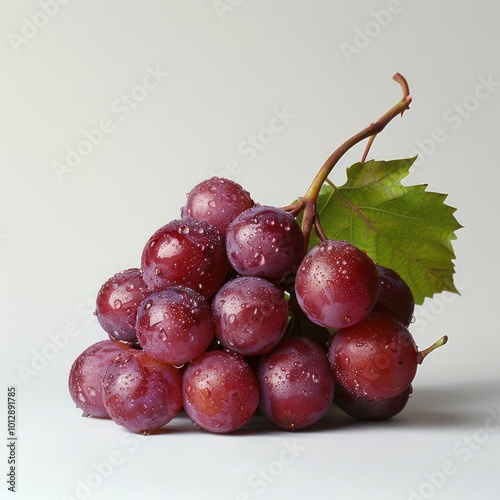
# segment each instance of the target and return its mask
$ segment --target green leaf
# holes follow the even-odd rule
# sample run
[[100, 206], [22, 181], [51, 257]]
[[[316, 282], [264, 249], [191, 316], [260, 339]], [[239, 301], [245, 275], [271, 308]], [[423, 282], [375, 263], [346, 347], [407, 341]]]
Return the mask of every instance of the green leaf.
[[[448, 195], [426, 191], [427, 185], [404, 186], [400, 181], [407, 176], [415, 158], [389, 161], [371, 161], [355, 164], [347, 169], [347, 181], [343, 186], [337, 187], [324, 183], [317, 201], [317, 209], [323, 229], [328, 238], [345, 240], [363, 250], [378, 264], [394, 269], [407, 283], [412, 291], [416, 304], [422, 304], [424, 299], [442, 291], [458, 292], [453, 281], [455, 255], [450, 241], [456, 239], [455, 231], [462, 227], [453, 216], [456, 209], [443, 203]], [[310, 248], [320, 242], [314, 233], [310, 242]]]

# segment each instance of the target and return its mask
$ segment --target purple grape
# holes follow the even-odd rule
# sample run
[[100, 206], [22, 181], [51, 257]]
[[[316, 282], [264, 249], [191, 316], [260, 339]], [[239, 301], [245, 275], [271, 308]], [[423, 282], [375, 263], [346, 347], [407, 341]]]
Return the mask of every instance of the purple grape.
[[106, 370], [109, 365], [116, 357], [125, 352], [131, 351], [131, 349], [127, 344], [113, 340], [107, 339], [95, 343], [88, 347], [76, 358], [70, 369], [68, 385], [70, 394], [77, 407], [81, 409], [85, 414], [95, 417], [110, 418], [104, 404], [102, 396], [102, 383]]
[[153, 358], [163, 362], [179, 366], [194, 359], [206, 350], [214, 337], [214, 329], [212, 313], [209, 303], [202, 295], [189, 288], [181, 286], [173, 286], [152, 294], [142, 302], [138, 310], [136, 327], [138, 340], [143, 350]]
[[317, 422], [326, 412], [332, 403], [335, 386], [325, 351], [322, 347], [312, 340], [304, 337], [291, 337], [285, 339], [269, 354], [262, 357], [257, 368], [257, 373], [261, 394], [259, 407], [266, 418], [278, 427], [288, 430], [296, 430], [306, 428]]
[[253, 415], [258, 407], [259, 395], [257, 380], [253, 371], [241, 356], [223, 351], [211, 351], [203, 354], [188, 364], [183, 375], [183, 405], [186, 412], [196, 425], [205, 430], [216, 433], [226, 433], [234, 431], [244, 425]]
[[151, 293], [147, 288], [142, 277], [142, 272], [138, 269], [132, 268], [116, 274], [104, 283], [98, 293], [96, 301], [96, 313], [97, 319], [102, 328], [106, 331], [111, 339], [120, 340], [128, 342], [132, 342], [136, 341], [136, 335], [135, 326], [137, 309], [142, 301]]
[[111, 418], [118, 424], [132, 432], [148, 434], [153, 432], [164, 426], [178, 414], [182, 407], [182, 377], [179, 370], [170, 365], [155, 360], [142, 351], [134, 351], [117, 357], [108, 367], [104, 376], [102, 389], [104, 404]]
[[378, 299], [373, 309], [374, 312], [378, 312], [386, 314], [395, 318], [402, 322], [404, 326], [408, 327], [412, 321], [414, 310], [414, 297], [407, 283], [393, 270], [389, 268], [378, 265], [376, 265], [380, 278], [380, 291]]
[[336, 240], [325, 240], [310, 250], [303, 260], [297, 272], [295, 283], [295, 289], [298, 302], [301, 308], [309, 319], [319, 325], [334, 329], [338, 329], [357, 323], [367, 316], [376, 303], [380, 291], [379, 276], [375, 265], [369, 256], [354, 246], [344, 241]]
[[141, 263], [143, 278], [148, 288], [153, 291], [160, 291], [170, 286], [179, 285], [187, 286], [209, 298], [215, 294], [224, 281], [229, 268], [223, 238], [217, 229], [206, 222], [192, 219], [172, 221], [159, 229], [151, 236], [143, 250]]
[[399, 395], [409, 387], [416, 374], [418, 362], [418, 350], [413, 338], [409, 331], [397, 320], [388, 316], [377, 313], [373, 313], [357, 324], [337, 331], [333, 336], [328, 356], [332, 372], [336, 381], [352, 394], [370, 400], [385, 400]]
[[295, 270], [304, 255], [304, 241], [303, 234], [295, 218], [289, 213], [280, 208], [267, 206], [255, 206], [242, 213], [229, 224], [226, 235], [226, 249], [230, 263], [237, 272], [245, 276], [254, 276], [277, 280], [281, 279]]
[[226, 235], [227, 227], [231, 221], [244, 211], [253, 206], [253, 201], [248, 192], [243, 189], [240, 185], [233, 181], [228, 179], [216, 177], [212, 177], [197, 184], [187, 195], [186, 205], [181, 210], [182, 219], [191, 218], [208, 222], [219, 230], [223, 237]]
[[411, 385], [404, 391], [400, 394], [387, 399], [377, 400], [369, 400], [361, 396], [354, 395], [344, 388], [337, 382], [335, 388], [334, 403], [344, 412], [348, 415], [361, 420], [371, 420], [375, 421], [388, 420], [402, 411], [406, 405], [412, 393], [412, 387]]
[[215, 332], [224, 347], [229, 350], [247, 356], [263, 354], [268, 352], [278, 344], [285, 332], [288, 320], [288, 305], [282, 293], [275, 285], [264, 279], [256, 277], [240, 277], [226, 283], [213, 298], [212, 307], [215, 323]]

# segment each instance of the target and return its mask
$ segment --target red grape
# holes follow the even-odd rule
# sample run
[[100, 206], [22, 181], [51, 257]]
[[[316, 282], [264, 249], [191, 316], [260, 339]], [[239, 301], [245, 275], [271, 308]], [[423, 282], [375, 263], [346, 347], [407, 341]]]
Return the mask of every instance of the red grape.
[[301, 308], [309, 319], [319, 325], [330, 328], [337, 329], [352, 325], [361, 320], [368, 314], [375, 305], [380, 290], [379, 276], [375, 265], [369, 256], [354, 246], [344, 241], [336, 240], [325, 240], [309, 251], [298, 269], [295, 282], [297, 299]]
[[187, 195], [186, 205], [181, 210], [182, 219], [192, 218], [206, 221], [218, 229], [223, 236], [225, 236], [227, 227], [231, 221], [244, 211], [253, 206], [253, 201], [248, 192], [243, 189], [240, 185], [233, 181], [228, 179], [216, 177], [212, 177], [197, 184]]
[[244, 425], [253, 415], [258, 407], [259, 395], [258, 386], [255, 374], [241, 356], [223, 351], [211, 351], [203, 354], [188, 364], [183, 375], [183, 403], [185, 411], [197, 426], [205, 430], [217, 433], [225, 433], [234, 431]]
[[96, 313], [97, 319], [102, 328], [106, 331], [111, 339], [121, 340], [128, 342], [132, 342], [136, 341], [136, 335], [135, 326], [137, 309], [142, 301], [151, 293], [147, 288], [142, 278], [142, 274], [139, 269], [133, 268], [118, 273], [105, 282], [98, 293], [96, 301]]
[[195, 358], [207, 349], [213, 339], [214, 333], [213, 319], [210, 306], [202, 295], [189, 288], [181, 286], [173, 286], [152, 294], [142, 302], [138, 310], [136, 327], [139, 344], [150, 356], [162, 362], [177, 365], [181, 365]]
[[288, 305], [283, 294], [276, 286], [262, 278], [254, 277], [240, 277], [226, 283], [213, 298], [212, 305], [215, 323], [215, 333], [225, 348], [234, 352], [245, 355], [257, 355], [267, 353], [278, 344], [285, 332], [288, 320]]
[[352, 326], [339, 330], [334, 334], [328, 355], [332, 372], [337, 382], [353, 395], [362, 397], [368, 400], [385, 400], [399, 395], [409, 387], [416, 373], [418, 362], [417, 356], [418, 352], [417, 347], [411, 334], [400, 322], [393, 318], [377, 313], [372, 313], [362, 321]]
[[289, 213], [280, 208], [268, 206], [255, 206], [242, 213], [229, 224], [226, 235], [226, 247], [229, 260], [234, 269], [243, 276], [256, 276], [275, 280], [283, 278], [294, 270], [300, 262], [304, 254], [304, 241], [303, 234], [295, 218]]
[[350, 416], [362, 420], [387, 420], [401, 412], [406, 405], [412, 393], [412, 387], [411, 385], [404, 391], [400, 394], [387, 399], [375, 400], [369, 400], [361, 396], [354, 395], [337, 383], [335, 388], [334, 403], [343, 411]]
[[141, 263], [144, 281], [149, 289], [153, 291], [159, 291], [173, 285], [186, 285], [208, 298], [214, 295], [224, 281], [229, 268], [222, 236], [218, 230], [205, 221], [199, 221], [192, 219], [172, 221], [160, 228], [150, 237], [143, 250]]
[[404, 326], [409, 326], [413, 317], [414, 307], [414, 300], [412, 292], [406, 282], [393, 270], [389, 268], [378, 265], [376, 265], [380, 278], [380, 291], [378, 299], [373, 309], [374, 312], [384, 313], [397, 319], [402, 322]]
[[259, 407], [267, 419], [279, 427], [288, 430], [296, 430], [305, 428], [317, 422], [326, 412], [332, 403], [335, 385], [324, 349], [312, 340], [304, 337], [291, 337], [285, 339], [269, 354], [262, 357], [257, 368], [257, 372], [261, 393], [260, 403]]
[[113, 340], [108, 339], [94, 343], [83, 351], [76, 359], [71, 367], [69, 375], [69, 391], [72, 398], [78, 408], [82, 409], [85, 414], [95, 417], [110, 418], [104, 404], [102, 397], [102, 381], [107, 368], [112, 361], [123, 352], [132, 350], [127, 344]]
[[155, 360], [142, 351], [134, 351], [117, 357], [108, 367], [103, 380], [102, 393], [105, 406], [111, 418], [118, 424], [132, 432], [141, 433], [151, 433], [162, 427], [178, 414], [182, 407], [182, 378], [180, 372], [175, 367]]

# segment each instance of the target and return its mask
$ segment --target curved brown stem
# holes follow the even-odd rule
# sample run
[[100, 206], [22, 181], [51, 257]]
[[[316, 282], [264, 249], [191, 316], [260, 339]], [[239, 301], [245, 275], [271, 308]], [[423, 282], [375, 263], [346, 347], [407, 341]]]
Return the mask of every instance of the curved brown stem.
[[409, 107], [412, 100], [407, 82], [401, 74], [398, 73], [392, 78], [399, 83], [403, 91], [403, 98], [395, 105], [376, 121], [347, 140], [335, 150], [325, 162], [316, 175], [306, 193], [301, 199], [301, 207], [297, 214], [303, 210], [302, 229], [304, 235], [306, 251], [307, 250], [313, 225], [317, 215], [316, 206], [317, 200], [321, 187], [336, 164], [348, 150], [363, 140], [370, 137], [375, 136], [382, 131], [391, 120], [397, 116], [403, 114]]

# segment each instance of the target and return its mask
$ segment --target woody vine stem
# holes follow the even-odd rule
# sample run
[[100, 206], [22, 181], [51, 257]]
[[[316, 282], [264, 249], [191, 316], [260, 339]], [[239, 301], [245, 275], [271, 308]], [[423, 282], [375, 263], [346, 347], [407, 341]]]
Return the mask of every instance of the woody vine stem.
[[301, 228], [304, 235], [305, 245], [306, 251], [308, 247], [313, 226], [319, 238], [323, 240], [327, 239], [321, 227], [316, 206], [318, 197], [322, 186], [333, 168], [348, 150], [365, 139], [369, 139], [363, 155], [362, 162], [365, 161], [370, 148], [377, 134], [381, 132], [386, 126], [391, 121], [397, 116], [402, 115], [409, 107], [412, 100], [406, 79], [401, 74], [396, 73], [393, 78], [401, 86], [403, 93], [402, 99], [375, 122], [374, 122], [347, 140], [334, 151], [325, 162], [316, 175], [305, 194], [298, 201], [291, 205], [284, 207], [285, 210], [296, 216], [303, 211], [302, 225]]

